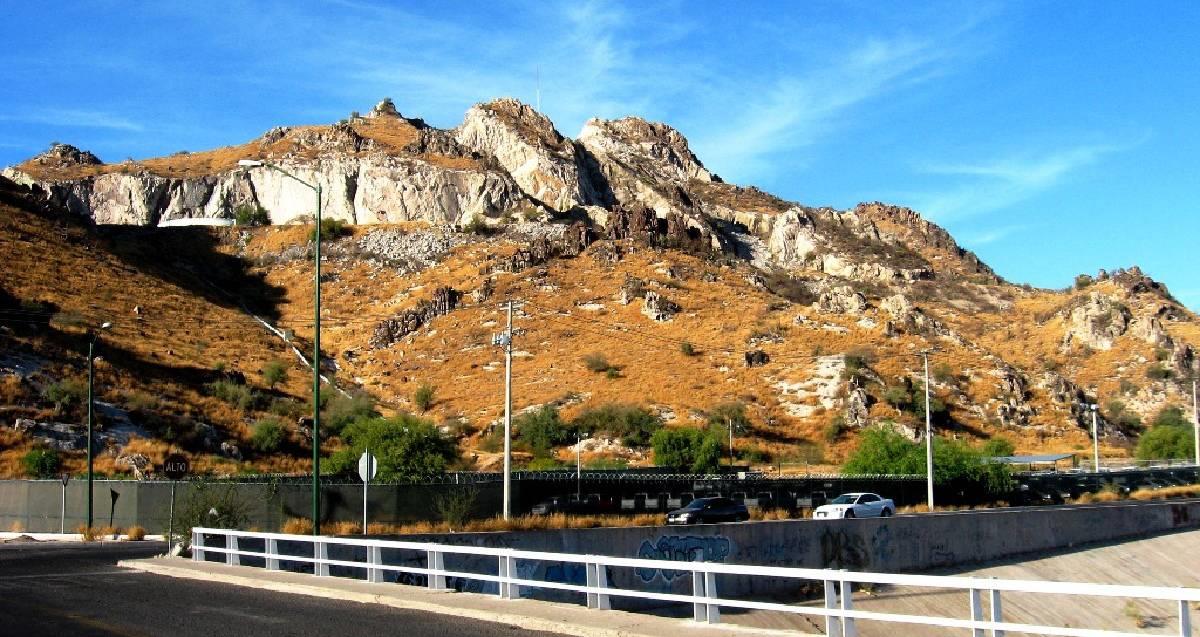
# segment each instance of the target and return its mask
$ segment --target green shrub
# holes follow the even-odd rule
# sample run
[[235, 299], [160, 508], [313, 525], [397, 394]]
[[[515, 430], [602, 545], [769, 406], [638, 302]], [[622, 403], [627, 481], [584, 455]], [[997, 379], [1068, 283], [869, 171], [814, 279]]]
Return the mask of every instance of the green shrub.
[[449, 464], [459, 456], [453, 441], [442, 435], [432, 422], [406, 413], [401, 413], [391, 418], [362, 418], [347, 425], [341, 434], [347, 446], [334, 454], [330, 460], [330, 469], [336, 473], [348, 473], [354, 470], [361, 455], [368, 448], [378, 460], [378, 479], [382, 481], [397, 480], [410, 481], [428, 479], [443, 473]]
[[533, 411], [522, 414], [513, 420], [513, 427], [515, 431], [515, 437], [533, 453], [535, 457], [548, 457], [555, 446], [565, 445], [574, 442], [576, 430], [562, 422], [558, 411], [555, 407], [548, 405]]
[[624, 458], [593, 458], [584, 464], [584, 469], [595, 470], [615, 470], [626, 469], [629, 465], [629, 461]]
[[723, 447], [722, 443], [723, 437], [718, 431], [712, 429], [706, 430], [691, 428], [683, 428], [673, 429], [663, 428], [654, 433], [651, 439], [656, 465], [694, 473], [710, 473], [716, 471], [719, 466]]
[[1147, 460], [1190, 458], [1193, 452], [1193, 432], [1187, 427], [1168, 425], [1157, 425], [1152, 427], [1141, 436], [1136, 447], [1135, 455], [1138, 459]]
[[463, 232], [482, 236], [486, 236], [491, 234], [492, 230], [488, 225], [482, 215], [476, 214], [471, 219], [463, 228]]
[[1173, 370], [1156, 365], [1148, 368], [1146, 372], [1146, 377], [1152, 380], [1168, 380], [1174, 376]]
[[251, 438], [251, 445], [255, 451], [265, 454], [273, 453], [279, 450], [286, 436], [286, 432], [283, 426], [278, 420], [271, 418], [266, 418], [255, 423]]
[[1015, 455], [1015, 445], [1010, 441], [1004, 438], [995, 437], [986, 441], [981, 447], [981, 451], [985, 456], [992, 457], [1003, 457]]
[[473, 486], [454, 486], [445, 492], [434, 497], [434, 507], [441, 519], [449, 525], [452, 531], [457, 528], [461, 528], [466, 521], [470, 519], [478, 494], [478, 489]]
[[612, 367], [605, 356], [599, 353], [592, 353], [584, 356], [583, 361], [586, 368], [590, 371], [600, 373], [609, 371]]
[[268, 411], [273, 415], [293, 420], [302, 416], [307, 412], [303, 404], [289, 398], [276, 398], [269, 404]]
[[25, 472], [29, 477], [42, 479], [56, 476], [61, 465], [60, 457], [55, 449], [34, 449], [27, 452], [22, 458], [22, 464]]
[[1094, 278], [1086, 274], [1080, 274], [1075, 277], [1074, 282], [1074, 288], [1077, 290], [1085, 289], [1094, 283]]
[[531, 471], [549, 471], [563, 468], [565, 465], [558, 460], [552, 457], [535, 457], [525, 464], [524, 470]]
[[913, 397], [912, 393], [907, 387], [901, 386], [890, 386], [884, 392], [882, 400], [899, 411], [906, 411], [911, 409], [913, 402]]
[[[325, 217], [321, 219], [320, 226], [321, 241], [330, 241], [335, 240], [349, 234], [349, 229], [344, 221], [334, 218]], [[317, 233], [315, 226], [309, 235], [309, 242], [315, 242]]]
[[237, 484], [216, 484], [194, 481], [189, 494], [176, 510], [174, 529], [181, 536], [186, 549], [190, 543], [192, 528], [199, 527], [234, 529], [240, 529], [245, 526], [249, 518], [248, 514], [249, 506], [248, 501], [241, 495]]
[[696, 351], [693, 345], [689, 342], [683, 342], [680, 346], [680, 350], [683, 355], [690, 357], [696, 355]]
[[629, 447], [646, 446], [649, 442], [652, 435], [662, 427], [661, 419], [654, 413], [646, 409], [632, 405], [609, 403], [582, 411], [572, 422], [573, 428], [583, 432], [599, 432], [620, 438], [623, 444]]
[[432, 385], [427, 383], [422, 383], [414, 393], [413, 399], [414, 403], [421, 412], [426, 412], [431, 408], [435, 401], [436, 388]]
[[347, 394], [322, 392], [320, 396], [322, 408], [322, 425], [332, 434], [339, 435], [345, 427], [358, 420], [375, 418], [379, 416], [374, 398], [363, 392], [355, 392]]
[[243, 411], [253, 409], [258, 404], [260, 396], [250, 388], [231, 380], [221, 379], [208, 384], [208, 388], [211, 395]]
[[619, 369], [610, 367], [605, 373], [606, 378], [611, 379], [618, 379], [622, 377], [621, 373]]
[[732, 426], [735, 433], [747, 431], [751, 424], [746, 412], [745, 404], [739, 401], [720, 403], [708, 411], [708, 425], [724, 429]]
[[943, 362], [935, 365], [932, 370], [932, 376], [938, 383], [947, 384], [957, 379], [952, 368], [949, 364]]
[[823, 435], [826, 441], [830, 443], [835, 442], [842, 434], [845, 428], [845, 418], [839, 415], [833, 418], [825, 427], [823, 431]]
[[242, 226], [262, 226], [270, 224], [270, 219], [268, 211], [259, 204], [240, 204], [235, 210], [234, 214], [235, 224]]
[[283, 361], [277, 360], [273, 360], [264, 364], [262, 371], [263, 380], [272, 389], [280, 383], [285, 381], [288, 374], [286, 365]]
[[44, 398], [54, 403], [57, 411], [61, 413], [84, 404], [87, 400], [88, 394], [88, 387], [85, 381], [77, 379], [64, 379], [47, 385], [43, 392]]
[[[849, 475], [879, 474], [922, 475], [926, 472], [925, 444], [912, 441], [891, 428], [879, 427], [864, 431], [857, 447], [842, 468], [843, 473]], [[1011, 488], [1011, 473], [1007, 465], [984, 463], [984, 452], [956, 440], [951, 440], [934, 437], [934, 483], [944, 483], [957, 480], [968, 480], [980, 483], [993, 493], [999, 493]]]

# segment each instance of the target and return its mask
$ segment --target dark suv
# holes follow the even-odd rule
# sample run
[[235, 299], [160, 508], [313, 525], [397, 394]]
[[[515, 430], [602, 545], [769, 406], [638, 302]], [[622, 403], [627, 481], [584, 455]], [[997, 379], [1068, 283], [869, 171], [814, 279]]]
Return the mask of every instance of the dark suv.
[[740, 521], [749, 520], [749, 514], [745, 505], [723, 497], [711, 497], [695, 499], [685, 507], [667, 513], [667, 524], [696, 524], [720, 522]]

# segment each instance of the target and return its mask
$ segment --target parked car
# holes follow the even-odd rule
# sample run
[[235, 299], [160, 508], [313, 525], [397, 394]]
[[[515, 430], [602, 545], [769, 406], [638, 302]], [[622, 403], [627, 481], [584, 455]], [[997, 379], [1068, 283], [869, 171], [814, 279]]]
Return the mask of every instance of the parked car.
[[817, 508], [812, 516], [817, 519], [848, 518], [879, 517], [889, 517], [895, 513], [895, 506], [893, 501], [873, 493], [846, 493]]
[[667, 524], [695, 524], [736, 521], [744, 521], [749, 519], [749, 514], [745, 505], [723, 497], [707, 497], [694, 500], [685, 507], [667, 513]]

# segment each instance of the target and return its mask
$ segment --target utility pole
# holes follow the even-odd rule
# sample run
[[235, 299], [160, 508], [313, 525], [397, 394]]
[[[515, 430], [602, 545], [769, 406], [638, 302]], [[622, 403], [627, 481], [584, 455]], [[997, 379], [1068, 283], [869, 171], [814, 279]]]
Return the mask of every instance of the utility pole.
[[926, 449], [927, 481], [927, 499], [929, 511], [934, 512], [934, 490], [933, 467], [933, 444], [931, 418], [930, 393], [930, 383], [928, 351], [923, 351], [922, 355], [924, 360], [926, 429], [925, 427]]
[[1200, 411], [1198, 411], [1197, 390], [1197, 381], [1194, 377], [1192, 382], [1193, 388], [1193, 409], [1194, 431], [1195, 459], [1196, 464], [1200, 466]]
[[733, 435], [733, 425], [731, 417], [727, 417], [727, 424], [729, 431], [730, 466], [732, 468], [735, 463], [735, 459]]
[[1093, 460], [1094, 472], [1099, 473], [1100, 469], [1098, 438], [1098, 405], [1093, 403], [1090, 407], [1092, 414], [1092, 426], [1093, 448]]
[[512, 397], [512, 359], [514, 330], [512, 324], [514, 301], [510, 300], [505, 302], [507, 313], [507, 326], [504, 332], [493, 337], [493, 344], [504, 348], [505, 354], [505, 400], [504, 423], [504, 465], [503, 488], [503, 519], [508, 520], [511, 515], [511, 440], [512, 436], [511, 427]]
[[313, 408], [312, 449], [313, 462], [312, 487], [312, 530], [314, 536], [320, 536], [320, 499], [319, 495], [320, 475], [320, 368], [321, 299], [320, 291], [321, 279], [321, 212], [322, 186], [318, 184], [312, 187], [316, 196], [315, 231], [315, 242], [314, 313], [313, 391]]
[[577, 502], [581, 500], [581, 457], [582, 433], [577, 433], [577, 442], [575, 447], [576, 463], [577, 492], [576, 497]]
[[93, 527], [93, 482], [94, 476], [93, 457], [94, 401], [94, 359], [95, 347], [99, 338], [99, 331], [112, 328], [111, 322], [104, 322], [99, 326], [99, 330], [89, 330], [88, 335], [88, 394], [87, 417], [87, 522], [86, 528], [89, 532]]

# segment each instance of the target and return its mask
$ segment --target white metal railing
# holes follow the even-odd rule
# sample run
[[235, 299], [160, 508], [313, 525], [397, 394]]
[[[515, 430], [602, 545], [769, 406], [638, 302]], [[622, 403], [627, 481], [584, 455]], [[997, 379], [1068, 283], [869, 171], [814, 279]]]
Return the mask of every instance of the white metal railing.
[[[521, 587], [568, 591], [585, 595], [588, 608], [611, 609], [610, 597], [620, 597], [692, 604], [694, 621], [719, 623], [721, 607], [770, 611], [825, 617], [825, 634], [831, 637], [857, 637], [856, 619], [963, 629], [975, 637], [1003, 637], [1007, 631], [1068, 637], [1137, 637], [1152, 634], [1007, 622], [1003, 620], [1001, 592], [1168, 601], [1177, 605], [1177, 636], [1192, 637], [1189, 603], [1200, 602], [1200, 589], [1021, 580], [982, 579], [966, 577], [854, 572], [839, 570], [740, 565], [698, 561], [692, 562], [546, 552], [401, 541], [250, 532], [196, 527], [192, 534], [192, 560], [205, 562], [208, 553], [224, 555], [226, 565], [240, 565], [242, 556], [262, 559], [267, 570], [280, 570], [280, 562], [311, 563], [314, 576], [329, 576], [331, 566], [363, 569], [366, 581], [381, 583], [385, 571], [427, 576], [429, 590], [446, 591], [448, 577], [497, 583], [498, 595], [505, 600], [519, 597]], [[936, 617], [854, 610], [851, 592], [855, 584], [887, 585], [960, 590], [967, 595], [969, 618]], [[717, 575], [791, 579], [822, 582], [824, 591], [823, 605], [810, 606], [717, 597]], [[691, 595], [617, 588], [608, 583], [608, 567], [691, 572], [692, 591]], [[517, 574], [517, 561], [583, 564], [587, 583], [580, 584], [524, 579]], [[487, 556], [496, 559], [496, 574], [449, 570], [445, 566], [445, 555]], [[384, 549], [425, 553], [425, 567], [385, 564], [381, 556]], [[365, 547], [366, 561], [329, 558], [330, 546]], [[279, 542], [311, 544], [311, 556], [279, 553]], [[241, 539], [263, 541], [263, 551], [249, 551], [238, 546]], [[224, 547], [205, 544], [206, 536], [224, 537]], [[988, 600], [986, 619], [983, 598]]]

